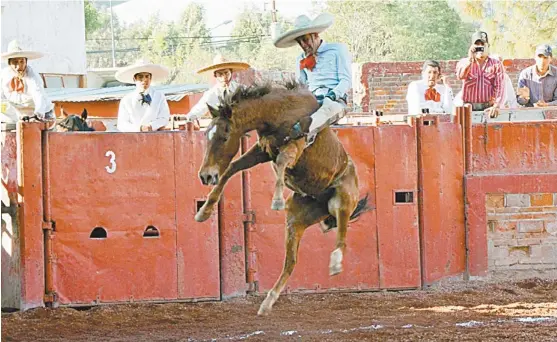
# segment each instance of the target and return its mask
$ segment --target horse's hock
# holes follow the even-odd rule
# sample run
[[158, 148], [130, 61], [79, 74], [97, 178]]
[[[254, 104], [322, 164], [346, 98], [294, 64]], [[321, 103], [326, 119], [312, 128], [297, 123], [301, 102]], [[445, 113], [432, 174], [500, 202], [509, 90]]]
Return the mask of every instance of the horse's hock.
[[[269, 165], [263, 165], [231, 179], [216, 212], [205, 223], [194, 222], [194, 215], [210, 190], [199, 182], [197, 172], [202, 160], [205, 141], [201, 132], [113, 133], [58, 133], [42, 131], [39, 123], [20, 124], [17, 132], [3, 132], [2, 157], [2, 306], [25, 309], [45, 305], [90, 305], [113, 302], [219, 300], [224, 298], [268, 291], [280, 273], [284, 255], [284, 213], [270, 210], [275, 177]], [[360, 291], [384, 289], [414, 289], [454, 276], [489, 276], [534, 269], [537, 275], [555, 273], [557, 249], [557, 121], [472, 124], [471, 113], [460, 107], [456, 116], [425, 117], [403, 125], [339, 127], [337, 133], [357, 167], [361, 194], [368, 194], [372, 209], [350, 225], [343, 273], [331, 278], [328, 273], [329, 252], [336, 236], [322, 233], [318, 226], [307, 229], [300, 248], [297, 267], [287, 285], [287, 291]], [[256, 142], [251, 136], [243, 148]]]

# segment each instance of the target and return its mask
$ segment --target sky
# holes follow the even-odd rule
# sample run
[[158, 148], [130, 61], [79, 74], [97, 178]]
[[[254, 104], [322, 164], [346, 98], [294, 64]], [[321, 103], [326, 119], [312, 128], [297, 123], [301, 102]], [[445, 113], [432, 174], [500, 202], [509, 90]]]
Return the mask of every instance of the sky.
[[[202, 4], [205, 8], [206, 22], [208, 29], [214, 28], [211, 32], [212, 36], [229, 35], [234, 26], [234, 19], [242, 10], [247, 5], [253, 4], [262, 9], [271, 10], [271, 0], [254, 0], [250, 1], [244, 0], [206, 0], [202, 1], [182, 0], [131, 0], [113, 7], [113, 12], [119, 19], [125, 23], [130, 23], [147, 18], [158, 11], [162, 19], [167, 21], [172, 20], [177, 20], [181, 12], [189, 3], [194, 2]], [[279, 14], [289, 19], [294, 19], [297, 15], [305, 14], [311, 17], [312, 4], [316, 0], [275, 0], [276, 8]], [[228, 20], [232, 20], [231, 23], [224, 25], [218, 25]]]

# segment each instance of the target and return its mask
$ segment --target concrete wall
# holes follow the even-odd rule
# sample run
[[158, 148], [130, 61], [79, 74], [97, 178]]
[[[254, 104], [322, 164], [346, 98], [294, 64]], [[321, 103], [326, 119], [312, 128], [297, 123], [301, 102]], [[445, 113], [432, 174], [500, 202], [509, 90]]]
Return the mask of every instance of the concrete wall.
[[[30, 62], [37, 72], [44, 73], [86, 74], [85, 31], [84, 2], [80, 0], [72, 1], [38, 1], [20, 0], [16, 1], [4, 0], [2, 4], [1, 25], [2, 30], [1, 51], [5, 52], [10, 41], [16, 38], [24, 49], [36, 50], [45, 53], [44, 57]], [[3, 63], [2, 68], [7, 64]]]

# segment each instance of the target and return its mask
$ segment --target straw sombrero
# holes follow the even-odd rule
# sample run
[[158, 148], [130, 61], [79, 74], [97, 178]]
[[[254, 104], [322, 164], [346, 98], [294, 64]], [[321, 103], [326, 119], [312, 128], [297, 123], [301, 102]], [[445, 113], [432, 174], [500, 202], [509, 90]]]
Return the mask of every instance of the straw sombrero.
[[41, 58], [44, 54], [36, 51], [26, 50], [22, 49], [19, 44], [18, 40], [12, 40], [8, 45], [7, 52], [2, 53], [1, 56], [2, 59], [19, 58], [26, 58], [29, 60]]
[[146, 59], [140, 59], [132, 65], [122, 68], [116, 72], [115, 79], [123, 83], [134, 84], [134, 75], [144, 72], [152, 75], [151, 79], [156, 82], [163, 80], [167, 78], [169, 74], [169, 70], [165, 67], [161, 65], [150, 63], [150, 61]]
[[294, 28], [291, 30], [286, 32], [275, 39], [274, 44], [277, 48], [287, 48], [297, 44], [296, 39], [297, 38], [310, 33], [321, 33], [333, 24], [333, 16], [327, 13], [322, 13], [313, 20], [311, 20], [307, 15], [301, 15], [296, 18], [294, 22]]
[[198, 74], [204, 73], [210, 71], [214, 71], [226, 69], [239, 70], [244, 70], [250, 68], [249, 64], [244, 62], [230, 61], [226, 60], [222, 55], [216, 55], [213, 61], [213, 64], [202, 68], [197, 71]]

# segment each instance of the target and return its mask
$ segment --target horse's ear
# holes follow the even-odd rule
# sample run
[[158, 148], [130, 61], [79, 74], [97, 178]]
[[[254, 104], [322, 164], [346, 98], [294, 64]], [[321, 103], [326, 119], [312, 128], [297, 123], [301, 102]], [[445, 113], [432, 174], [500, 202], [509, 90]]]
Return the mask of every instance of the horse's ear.
[[227, 106], [222, 109], [222, 113], [223, 117], [228, 118], [226, 119], [231, 119], [232, 115], [232, 108], [229, 106]]
[[85, 107], [81, 115], [81, 118], [84, 120], [86, 120], [88, 116], [88, 113]]
[[207, 106], [212, 117], [215, 118], [219, 116], [220, 116], [220, 114], [219, 110], [215, 108], [208, 104], [207, 105]]

